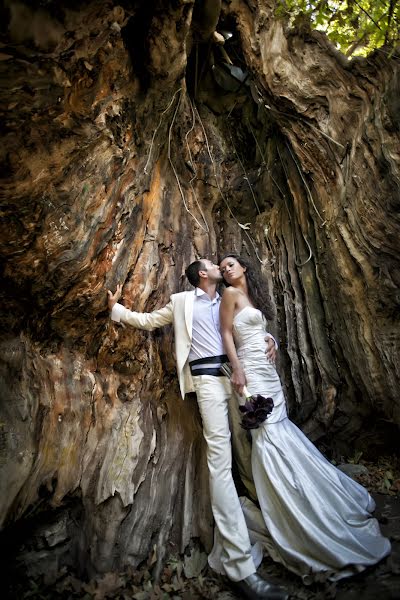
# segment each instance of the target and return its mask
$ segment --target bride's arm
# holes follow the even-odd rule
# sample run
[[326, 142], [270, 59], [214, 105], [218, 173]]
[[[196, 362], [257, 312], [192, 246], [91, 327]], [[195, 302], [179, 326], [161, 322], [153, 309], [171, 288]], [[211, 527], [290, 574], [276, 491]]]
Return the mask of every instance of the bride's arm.
[[232, 374], [231, 381], [236, 391], [240, 394], [242, 394], [243, 388], [246, 383], [246, 379], [244, 371], [237, 355], [233, 337], [233, 320], [237, 296], [237, 292], [234, 288], [230, 287], [225, 290], [221, 301], [220, 310], [220, 321], [221, 333], [225, 350], [232, 368]]

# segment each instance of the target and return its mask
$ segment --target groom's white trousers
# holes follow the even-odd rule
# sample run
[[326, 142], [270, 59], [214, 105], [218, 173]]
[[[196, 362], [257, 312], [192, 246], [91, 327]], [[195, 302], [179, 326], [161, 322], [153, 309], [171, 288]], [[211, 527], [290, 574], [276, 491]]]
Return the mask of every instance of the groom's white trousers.
[[231, 436], [228, 417], [229, 404], [232, 393], [231, 384], [228, 378], [208, 375], [199, 375], [193, 377], [197, 400], [203, 424], [203, 432], [207, 445], [207, 460], [208, 464], [212, 510], [219, 538], [219, 544], [214, 545], [223, 548], [222, 553], [218, 552], [219, 556], [212, 552], [209, 557], [209, 565], [216, 570], [220, 570], [221, 566], [228, 577], [234, 581], [239, 581], [256, 571], [253, 559], [251, 555], [251, 546], [248, 532], [243, 513], [232, 476], [232, 463]]

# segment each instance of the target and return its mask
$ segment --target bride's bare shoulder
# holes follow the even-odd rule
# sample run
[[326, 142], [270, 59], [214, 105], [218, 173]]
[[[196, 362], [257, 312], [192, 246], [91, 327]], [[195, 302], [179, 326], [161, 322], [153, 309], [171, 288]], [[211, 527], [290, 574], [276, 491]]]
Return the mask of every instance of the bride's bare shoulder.
[[238, 298], [241, 293], [241, 291], [231, 286], [228, 287], [227, 286], [223, 292], [223, 296], [229, 298]]

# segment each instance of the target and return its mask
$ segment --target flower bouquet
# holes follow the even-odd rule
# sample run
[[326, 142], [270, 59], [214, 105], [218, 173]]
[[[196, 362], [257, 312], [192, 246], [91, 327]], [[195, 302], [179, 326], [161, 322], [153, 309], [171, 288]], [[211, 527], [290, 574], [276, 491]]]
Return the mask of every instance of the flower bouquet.
[[[274, 404], [273, 399], [269, 397], [265, 397], [259, 394], [251, 395], [245, 385], [242, 392], [245, 399], [245, 404], [239, 406], [239, 410], [243, 413], [241, 426], [246, 430], [256, 429], [264, 422], [272, 411]], [[221, 365], [220, 370], [231, 379], [232, 371], [230, 365], [225, 363], [226, 364]]]

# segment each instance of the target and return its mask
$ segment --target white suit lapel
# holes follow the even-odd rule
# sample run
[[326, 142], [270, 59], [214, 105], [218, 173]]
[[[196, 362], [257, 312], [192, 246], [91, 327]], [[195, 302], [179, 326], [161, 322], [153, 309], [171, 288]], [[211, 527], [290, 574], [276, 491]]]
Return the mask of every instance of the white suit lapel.
[[185, 304], [184, 309], [186, 326], [190, 339], [192, 339], [192, 332], [193, 312], [194, 300], [195, 296], [195, 292], [191, 291], [186, 294], [185, 299]]

